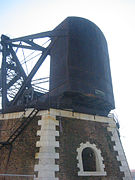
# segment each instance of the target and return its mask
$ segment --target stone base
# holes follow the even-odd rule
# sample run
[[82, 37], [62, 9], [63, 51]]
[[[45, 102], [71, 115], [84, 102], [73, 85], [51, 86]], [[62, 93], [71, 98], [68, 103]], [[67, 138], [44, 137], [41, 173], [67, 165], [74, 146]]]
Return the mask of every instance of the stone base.
[[[8, 174], [14, 174], [35, 175], [34, 180], [92, 180], [132, 180], [129, 168], [121, 142], [115, 120], [112, 118], [100, 116], [88, 115], [89, 114], [76, 113], [69, 111], [58, 110], [54, 109], [49, 110], [39, 111], [36, 118], [34, 119], [16, 140], [13, 144], [11, 155], [7, 167], [6, 164], [9, 153], [8, 147], [4, 148], [0, 151], [1, 155], [0, 174], [5, 173], [5, 167]], [[17, 125], [17, 122], [21, 123], [21, 118], [28, 117], [32, 109], [28, 109], [25, 113], [23, 112], [4, 114], [0, 114], [0, 141], [5, 141], [9, 136], [9, 129], [15, 125]], [[86, 148], [92, 150], [95, 160], [92, 162], [95, 162], [95, 170], [84, 170], [84, 161], [82, 157], [82, 154]], [[4, 128], [8, 131], [3, 131]]]
[[[37, 153], [35, 157], [39, 159], [39, 163], [35, 167], [35, 171], [38, 171], [38, 177], [34, 179], [46, 179], [50, 180], [54, 179], [65, 180], [81, 180], [88, 179], [88, 177], [92, 177], [92, 179], [97, 180], [101, 179], [106, 180], [132, 180], [131, 176], [127, 161], [123, 150], [115, 120], [112, 118], [91, 115], [79, 113], [75, 113], [68, 111], [51, 109], [48, 111], [40, 111], [39, 114], [42, 117], [38, 124], [41, 125], [41, 130], [37, 132], [37, 135], [40, 136], [40, 141], [37, 142], [37, 147], [39, 147], [39, 153]], [[88, 172], [90, 171], [83, 171], [81, 155], [83, 148], [87, 147], [92, 148], [96, 155], [96, 171]]]

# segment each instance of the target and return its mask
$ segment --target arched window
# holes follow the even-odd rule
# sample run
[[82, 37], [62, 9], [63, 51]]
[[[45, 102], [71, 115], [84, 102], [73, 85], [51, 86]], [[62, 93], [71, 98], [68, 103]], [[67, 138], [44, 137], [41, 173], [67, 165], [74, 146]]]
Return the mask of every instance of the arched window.
[[97, 148], [95, 144], [90, 144], [90, 142], [85, 142], [87, 143], [81, 143], [80, 146], [77, 150], [78, 156], [77, 154], [78, 165], [77, 165], [79, 169], [78, 174], [78, 176], [106, 176], [106, 172], [104, 170], [105, 166], [103, 162], [103, 156], [102, 158], [100, 149]]
[[93, 150], [91, 148], [87, 147], [88, 148], [83, 149], [82, 153], [82, 157], [83, 169], [85, 171], [96, 171], [96, 159], [95, 154]]

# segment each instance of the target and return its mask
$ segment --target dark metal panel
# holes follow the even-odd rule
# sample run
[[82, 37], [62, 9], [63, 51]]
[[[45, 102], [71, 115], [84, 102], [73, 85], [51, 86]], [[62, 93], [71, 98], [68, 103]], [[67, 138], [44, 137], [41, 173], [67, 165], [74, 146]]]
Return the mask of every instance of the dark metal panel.
[[[112, 109], [114, 109], [114, 101], [112, 85], [110, 68], [108, 51], [106, 39], [100, 29], [93, 23], [85, 19], [76, 17], [69, 17], [59, 25], [56, 29], [67, 29], [68, 33], [67, 39], [63, 40], [59, 40], [61, 41], [55, 45], [51, 52], [52, 63], [50, 77], [50, 85], [51, 89], [55, 89], [51, 95], [52, 96], [63, 94], [65, 92], [71, 92], [71, 94], [68, 98], [72, 99], [72, 103], [66, 106], [71, 108], [74, 107], [77, 111], [81, 111], [85, 112], [84, 106], [90, 107], [89, 111], [94, 113], [106, 114]], [[74, 103], [76, 104], [76, 102], [81, 105], [75, 108]], [[74, 98], [73, 93], [78, 94], [77, 98]], [[59, 86], [61, 80], [63, 83], [63, 87]], [[94, 96], [94, 101], [89, 103], [88, 99], [92, 100]], [[65, 107], [62, 102], [61, 108]], [[79, 94], [83, 95], [81, 99]], [[67, 98], [65, 97], [65, 98], [67, 102]], [[76, 100], [78, 97], [78, 101]]]
[[59, 36], [58, 40], [57, 41], [53, 47], [50, 52], [51, 59], [50, 68], [50, 92], [55, 91], [55, 96], [62, 92], [63, 92], [64, 88], [66, 91], [68, 87], [69, 90], [68, 77], [69, 79], [68, 72], [68, 38], [69, 40], [68, 33], [68, 25], [66, 22], [65, 24], [61, 26], [61, 24], [53, 30], [54, 34], [54, 36], [58, 33], [56, 32], [61, 32], [64, 34], [66, 34], [66, 36]]

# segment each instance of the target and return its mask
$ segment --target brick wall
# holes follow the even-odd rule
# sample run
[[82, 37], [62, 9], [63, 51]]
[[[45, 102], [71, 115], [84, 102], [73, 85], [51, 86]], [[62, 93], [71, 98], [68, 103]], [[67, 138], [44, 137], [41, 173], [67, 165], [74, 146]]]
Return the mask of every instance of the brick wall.
[[[107, 131], [108, 123], [98, 122], [89, 121], [63, 117], [57, 117], [57, 118], [60, 122], [60, 135], [59, 140], [60, 148], [56, 150], [59, 151], [59, 161], [57, 162], [59, 165], [59, 172], [56, 173], [56, 176], [61, 180], [122, 180], [124, 176], [124, 172], [120, 172], [120, 167], [121, 163], [117, 160], [116, 156], [118, 155], [118, 152], [114, 151], [112, 147], [116, 144], [111, 140], [112, 133]], [[104, 159], [105, 171], [107, 172], [107, 176], [101, 177], [90, 177], [86, 176], [80, 177], [77, 175], [79, 170], [77, 167], [77, 151], [76, 151], [79, 147], [81, 143], [85, 143], [88, 142], [96, 144], [97, 148], [101, 150], [101, 154]]]
[[[38, 137], [36, 136], [38, 128], [38, 120], [41, 118], [39, 117], [35, 117], [30, 123], [17, 139], [15, 141], [12, 145], [12, 148], [8, 145], [4, 147], [0, 150], [0, 174], [17, 174], [28, 175], [32, 175], [34, 174], [35, 154], [37, 150], [36, 146], [36, 142], [38, 139]], [[11, 131], [12, 128], [16, 129], [20, 123], [20, 118], [6, 119], [3, 118], [3, 120], [0, 120], [0, 141], [6, 141], [11, 133], [12, 129]], [[10, 158], [9, 156], [10, 148], [11, 150]], [[22, 179], [21, 176], [20, 178], [16, 178], [18, 179]], [[1, 175], [0, 178], [1, 179], [2, 179]], [[8, 159], [9, 157], [9, 161]]]
[[[96, 116], [78, 113], [73, 113], [69, 111], [65, 111], [52, 109], [48, 111], [40, 111], [37, 117], [31, 121], [31, 122], [28, 126], [15, 141], [12, 146], [11, 155], [7, 164], [10, 146], [6, 146], [0, 150], [0, 174], [6, 173], [9, 174], [21, 174], [34, 175], [34, 169], [37, 174], [35, 180], [44, 179], [50, 180], [54, 179], [65, 180], [124, 180], [131, 179], [128, 170], [128, 165], [125, 166], [125, 162], [127, 163], [122, 147], [121, 143], [118, 136], [116, 125], [114, 120], [106, 117]], [[101, 151], [101, 155], [103, 159], [103, 165], [105, 165], [104, 173], [107, 173], [107, 176], [78, 176], [79, 168], [77, 167], [78, 163], [77, 156], [77, 150], [80, 146], [81, 143], [86, 144], [88, 142], [95, 145], [97, 149]], [[0, 115], [0, 141], [5, 141], [9, 136], [11, 132], [10, 128], [16, 126], [22, 113], [20, 111], [19, 115], [15, 113]], [[22, 177], [12, 178], [6, 178], [0, 177], [0, 180], [12, 180], [10, 179], [19, 180], [31, 180], [34, 178], [26, 178]], [[28, 116], [26, 112], [25, 117]], [[51, 163], [49, 159], [53, 160]], [[46, 170], [48, 174], [44, 171]]]

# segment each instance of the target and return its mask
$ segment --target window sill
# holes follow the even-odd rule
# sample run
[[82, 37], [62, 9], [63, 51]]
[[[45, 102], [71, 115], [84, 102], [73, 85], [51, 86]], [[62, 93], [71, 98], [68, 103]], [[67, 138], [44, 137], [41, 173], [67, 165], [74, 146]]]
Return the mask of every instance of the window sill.
[[97, 172], [99, 171], [93, 172], [95, 171], [91, 172], [85, 172], [83, 171], [81, 172], [82, 171], [78, 172], [78, 176], [106, 176], [108, 174], [105, 172]]

